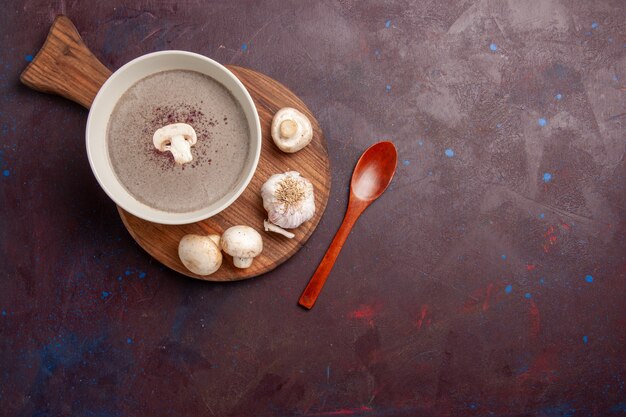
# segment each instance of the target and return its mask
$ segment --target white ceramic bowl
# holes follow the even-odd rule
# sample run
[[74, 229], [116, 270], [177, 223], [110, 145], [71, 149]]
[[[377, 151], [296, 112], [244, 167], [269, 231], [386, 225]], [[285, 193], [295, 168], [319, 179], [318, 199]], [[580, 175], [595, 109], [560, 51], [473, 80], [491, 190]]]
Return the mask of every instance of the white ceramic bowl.
[[[117, 205], [136, 216], [149, 221], [164, 224], [187, 224], [206, 219], [222, 211], [234, 202], [249, 184], [256, 169], [260, 156], [262, 140], [259, 116], [253, 101], [243, 84], [225, 67], [213, 60], [201, 55], [184, 51], [162, 51], [141, 56], [126, 64], [113, 73], [100, 89], [91, 106], [86, 127], [86, 142], [88, 158], [93, 172], [102, 188]], [[195, 211], [180, 213], [166, 212], [147, 205], [139, 201], [125, 189], [118, 179], [110, 163], [106, 135], [109, 118], [117, 102], [124, 92], [140, 79], [158, 72], [175, 69], [190, 70], [208, 75], [227, 88], [243, 109], [248, 123], [250, 146], [242, 177], [230, 193], [211, 205]]]

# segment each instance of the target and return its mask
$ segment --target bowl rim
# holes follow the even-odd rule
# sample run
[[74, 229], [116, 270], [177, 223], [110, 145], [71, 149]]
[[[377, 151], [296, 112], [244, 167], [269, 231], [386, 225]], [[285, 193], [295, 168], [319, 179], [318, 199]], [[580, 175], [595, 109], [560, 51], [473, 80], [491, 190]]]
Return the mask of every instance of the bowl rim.
[[[93, 101], [88, 116], [85, 131], [85, 143], [90, 167], [100, 186], [116, 205], [135, 216], [147, 221], [160, 224], [176, 225], [189, 224], [207, 219], [221, 212], [234, 203], [249, 185], [258, 167], [262, 145], [262, 133], [259, 116], [255, 103], [244, 85], [227, 67], [212, 59], [197, 53], [180, 50], [166, 50], [145, 54], [133, 59], [119, 68], [104, 82]], [[96, 167], [90, 144], [90, 130], [94, 118], [110, 117], [110, 113], [106, 115], [96, 115], [94, 111], [110, 86], [130, 67], [142, 61], [163, 55], [185, 56], [200, 60], [212, 65], [233, 81], [243, 95], [244, 99], [252, 110], [254, 124], [256, 128], [256, 136], [250, 131], [250, 140], [257, 142], [256, 151], [253, 157], [252, 165], [236, 190], [219, 207], [195, 210], [191, 212], [168, 212], [157, 209], [140, 202], [126, 189], [117, 176], [108, 158], [108, 152], [106, 157], [108, 161], [108, 172], [101, 172]], [[139, 207], [129, 207], [120, 202], [120, 197], [107, 186], [107, 182], [101, 177], [106, 174], [112, 176], [114, 182], [119, 183], [125, 195], [157, 212], [163, 213], [163, 218], [153, 214], [142, 212]], [[146, 76], [161, 72], [157, 70]], [[242, 104], [236, 96], [235, 100]]]

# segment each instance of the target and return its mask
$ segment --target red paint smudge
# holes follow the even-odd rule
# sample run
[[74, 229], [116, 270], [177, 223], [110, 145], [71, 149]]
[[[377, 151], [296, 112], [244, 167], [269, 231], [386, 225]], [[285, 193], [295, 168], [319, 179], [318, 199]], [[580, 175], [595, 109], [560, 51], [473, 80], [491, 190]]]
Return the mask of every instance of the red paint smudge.
[[315, 416], [326, 416], [349, 415], [353, 415], [357, 413], [368, 412], [373, 411], [372, 407], [363, 406], [358, 408], [345, 409], [341, 409], [333, 411], [309, 414]]
[[544, 234], [545, 241], [543, 245], [543, 249], [545, 253], [549, 252], [551, 246], [555, 245], [557, 241], [556, 230], [552, 225], [550, 225]]
[[[421, 329], [425, 319], [428, 312], [428, 305], [424, 304], [421, 307], [420, 316], [419, 320], [418, 318], [417, 325], [418, 329]], [[430, 324], [430, 318], [428, 321], [428, 324]]]
[[539, 335], [540, 327], [540, 313], [535, 303], [531, 298], [530, 303], [530, 308], [529, 312], [530, 316], [530, 333], [531, 337], [536, 337]]
[[498, 282], [494, 283], [489, 283], [486, 287], [477, 289], [470, 293], [461, 310], [463, 313], [467, 313], [475, 311], [487, 311], [492, 304], [500, 298], [498, 291], [502, 286]]
[[562, 221], [560, 221], [560, 224], [564, 229], [569, 230], [570, 230], [570, 225], [569, 225], [566, 223]]
[[542, 352], [536, 356], [528, 370], [517, 377], [519, 382], [523, 382], [528, 380], [539, 379], [544, 380], [549, 382], [557, 379], [556, 374], [556, 363], [558, 359], [555, 350], [549, 349], [543, 352]]
[[536, 269], [536, 265], [532, 264], [527, 264], [526, 267], [527, 271], [531, 271], [535, 269]]
[[374, 305], [361, 305], [358, 309], [351, 312], [348, 315], [349, 318], [367, 320], [371, 324], [373, 324], [373, 320], [376, 315], [379, 311], [381, 307]]
[[491, 283], [487, 286], [485, 299], [483, 303], [482, 308], [483, 311], [487, 311], [489, 307], [489, 303], [493, 287], [493, 283]]

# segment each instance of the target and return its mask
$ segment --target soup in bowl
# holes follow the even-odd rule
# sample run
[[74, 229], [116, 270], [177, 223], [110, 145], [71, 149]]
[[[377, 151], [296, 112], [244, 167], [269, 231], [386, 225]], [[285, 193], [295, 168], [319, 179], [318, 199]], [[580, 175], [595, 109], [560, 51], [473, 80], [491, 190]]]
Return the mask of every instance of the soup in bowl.
[[261, 148], [261, 131], [259, 117], [251, 97], [243, 85], [228, 69], [216, 62], [199, 54], [182, 51], [163, 51], [142, 56], [121, 67], [103, 85], [93, 102], [89, 115], [86, 132], [87, 151], [91, 167], [98, 181], [106, 193], [123, 209], [140, 218], [161, 224], [185, 224], [203, 220], [220, 212], [232, 204], [248, 185], [254, 174], [259, 160]]

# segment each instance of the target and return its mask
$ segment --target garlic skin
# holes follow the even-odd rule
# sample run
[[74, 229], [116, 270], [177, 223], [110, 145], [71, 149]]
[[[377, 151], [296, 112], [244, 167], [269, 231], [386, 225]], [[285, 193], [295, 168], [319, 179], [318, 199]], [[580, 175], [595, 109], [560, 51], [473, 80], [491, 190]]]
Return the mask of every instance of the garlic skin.
[[267, 232], [271, 232], [279, 234], [292, 240], [295, 236], [295, 234], [288, 231], [272, 223], [267, 219], [265, 219], [264, 222], [264, 230]]
[[312, 183], [306, 179], [300, 176], [300, 173], [296, 171], [291, 171], [281, 174], [276, 174], [270, 177], [264, 184], [261, 189], [261, 195], [263, 199], [263, 206], [268, 213], [269, 222], [286, 229], [292, 229], [299, 226], [313, 217], [315, 213], [315, 206], [314, 191]]

